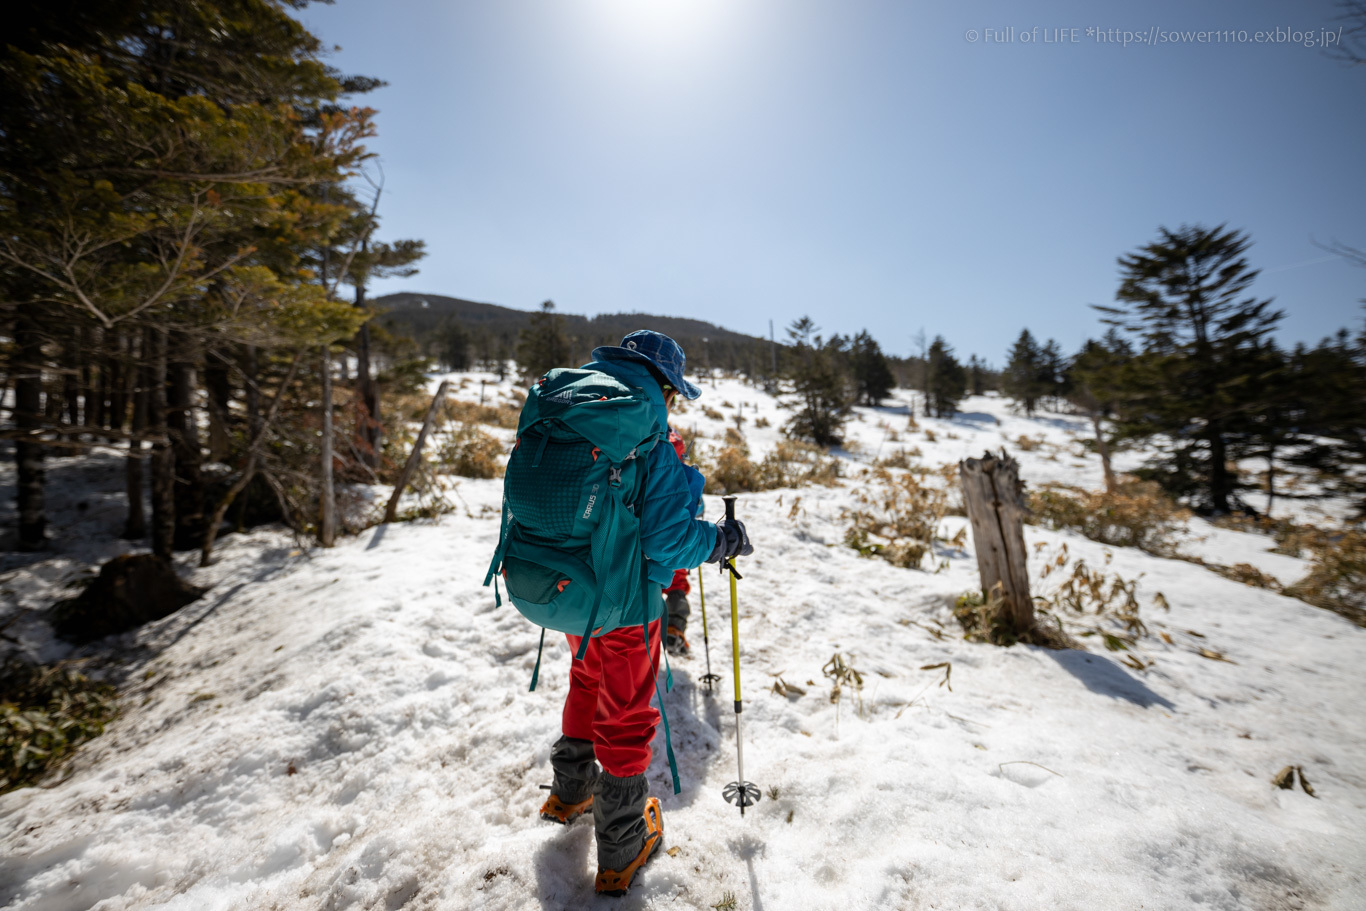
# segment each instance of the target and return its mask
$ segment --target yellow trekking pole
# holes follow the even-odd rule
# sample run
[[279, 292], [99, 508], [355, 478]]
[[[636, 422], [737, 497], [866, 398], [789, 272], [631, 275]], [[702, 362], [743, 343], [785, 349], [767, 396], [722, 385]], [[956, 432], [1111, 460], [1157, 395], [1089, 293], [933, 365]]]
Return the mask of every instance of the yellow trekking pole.
[[[737, 763], [738, 779], [724, 787], [723, 796], [729, 803], [738, 804], [742, 817], [745, 807], [757, 803], [760, 798], [760, 789], [754, 784], [745, 780], [743, 773], [743, 754], [741, 730], [742, 703], [741, 698], [737, 581], [741, 577], [734, 567], [734, 558], [730, 557], [723, 563], [723, 568], [729, 570], [734, 682], [734, 706], [736, 729]], [[734, 522], [735, 496], [724, 497], [726, 519]]]
[[701, 678], [707, 693], [711, 693], [714, 684], [719, 682], [720, 676], [711, 671], [709, 648], [708, 626], [706, 617], [705, 596], [702, 578], [703, 572], [699, 566], [698, 573], [698, 589], [702, 616], [704, 640], [704, 651], [706, 659], [706, 672]]

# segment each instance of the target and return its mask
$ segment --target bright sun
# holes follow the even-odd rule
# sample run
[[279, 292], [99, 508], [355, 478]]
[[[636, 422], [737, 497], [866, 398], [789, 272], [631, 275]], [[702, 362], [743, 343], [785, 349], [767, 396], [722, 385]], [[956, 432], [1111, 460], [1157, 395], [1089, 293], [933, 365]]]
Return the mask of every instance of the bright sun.
[[598, 20], [618, 38], [659, 48], [690, 44], [708, 34], [719, 22], [726, 0], [593, 0], [592, 4]]

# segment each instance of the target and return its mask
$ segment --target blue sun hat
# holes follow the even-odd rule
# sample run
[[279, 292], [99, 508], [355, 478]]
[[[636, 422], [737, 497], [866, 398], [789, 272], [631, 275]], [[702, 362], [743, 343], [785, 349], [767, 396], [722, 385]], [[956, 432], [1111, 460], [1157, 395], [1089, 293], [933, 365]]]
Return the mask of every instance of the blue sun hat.
[[592, 350], [592, 359], [597, 360], [633, 360], [646, 362], [654, 366], [679, 393], [689, 400], [698, 399], [702, 390], [685, 379], [685, 355], [680, 345], [668, 336], [649, 330], [637, 330], [625, 336], [619, 346], [601, 346]]

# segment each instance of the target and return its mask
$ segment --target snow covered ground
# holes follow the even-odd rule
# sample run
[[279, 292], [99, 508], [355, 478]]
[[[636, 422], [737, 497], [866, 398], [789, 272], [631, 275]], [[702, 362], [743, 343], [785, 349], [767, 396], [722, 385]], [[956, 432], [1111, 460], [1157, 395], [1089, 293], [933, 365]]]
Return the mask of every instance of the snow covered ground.
[[[1298, 601], [1236, 583], [1194, 564], [1116, 548], [1111, 568], [1140, 582], [1145, 620], [1153, 631], [1136, 652], [1151, 667], [1139, 672], [1107, 653], [995, 647], [963, 641], [948, 604], [978, 583], [971, 548], [939, 552], [940, 572], [902, 570], [841, 546], [855, 478], [841, 486], [749, 494], [738, 505], [757, 546], [739, 589], [747, 775], [766, 795], [742, 820], [720, 791], [735, 775], [728, 602], [714, 568], [705, 577], [713, 668], [724, 673], [719, 692], [704, 694], [701, 614], [694, 580], [691, 658], [673, 664], [675, 688], [666, 698], [684, 788], [672, 795], [661, 748], [650, 777], [665, 810], [666, 847], [624, 900], [595, 899], [591, 823], [564, 829], [536, 820], [571, 660], [565, 643], [549, 636], [540, 687], [527, 693], [539, 631], [479, 586], [497, 533], [500, 481], [460, 481], [457, 512], [439, 520], [373, 528], [331, 550], [303, 548], [276, 529], [223, 538], [218, 565], [185, 571], [211, 591], [200, 601], [127, 637], [123, 716], [48, 783], [0, 796], [0, 906], [15, 909], [333, 909], [712, 908], [732, 893], [739, 909], [1354, 909], [1366, 906], [1366, 630]], [[972, 398], [954, 420], [925, 420], [908, 432], [905, 402], [858, 411], [845, 474], [898, 447], [916, 447], [931, 467], [1008, 443], [1028, 481], [1100, 486], [1100, 464], [1077, 444], [1085, 423], [1051, 413], [1026, 420], [995, 397]], [[57, 553], [33, 563], [9, 556], [3, 590], [11, 606], [50, 603], [73, 573], [117, 551], [119, 465], [110, 453], [56, 466]], [[762, 391], [720, 379], [676, 421], [713, 446], [738, 411], [756, 458], [776, 442], [785, 413]], [[1195, 523], [1185, 549], [1221, 563], [1249, 562], [1287, 582], [1304, 573], [1304, 561], [1268, 553], [1269, 539]], [[864, 675], [861, 713], [851, 691], [835, 706], [822, 667], [838, 651]], [[1105, 548], [1077, 536], [1027, 527], [1025, 537], [1102, 564]], [[1269, 778], [1285, 764], [1301, 764], [1317, 795], [1274, 789]], [[12, 627], [40, 647], [41, 624]], [[778, 676], [805, 694], [772, 692]], [[966, 521], [949, 517], [943, 531], [950, 538]], [[458, 394], [478, 399], [478, 375]], [[1171, 612], [1150, 603], [1161, 590]], [[1021, 452], [1020, 435], [1041, 443]]]

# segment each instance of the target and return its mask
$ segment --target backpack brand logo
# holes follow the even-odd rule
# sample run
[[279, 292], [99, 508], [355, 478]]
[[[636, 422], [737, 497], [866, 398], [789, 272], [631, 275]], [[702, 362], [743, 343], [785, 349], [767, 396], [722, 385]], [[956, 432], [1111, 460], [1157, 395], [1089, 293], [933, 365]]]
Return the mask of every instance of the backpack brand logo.
[[574, 398], [574, 392], [568, 388], [558, 393], [547, 397], [546, 400], [555, 402], [572, 403]]
[[594, 509], [600, 484], [594, 484], [591, 489], [587, 504], [581, 518], [586, 519], [590, 518], [591, 514]]

